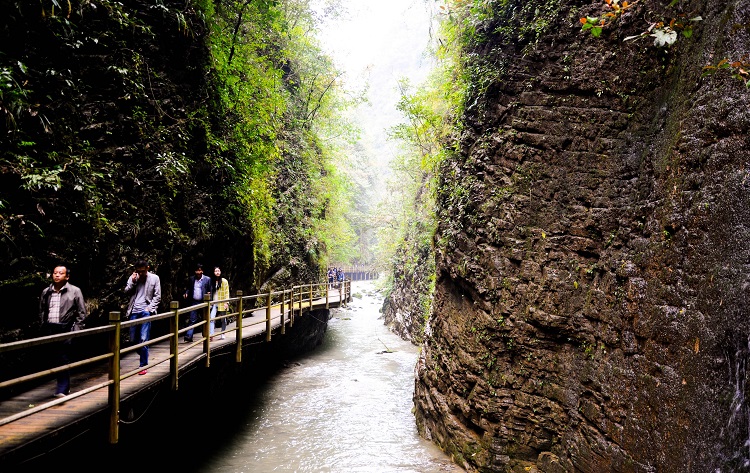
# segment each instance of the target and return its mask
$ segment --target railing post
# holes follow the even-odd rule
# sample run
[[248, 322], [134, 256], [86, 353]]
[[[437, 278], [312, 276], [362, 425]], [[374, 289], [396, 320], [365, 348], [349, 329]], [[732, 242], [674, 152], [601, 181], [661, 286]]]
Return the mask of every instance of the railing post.
[[293, 327], [295, 312], [295, 307], [294, 309], [295, 304], [294, 287], [294, 285], [290, 291], [290, 301], [289, 305], [290, 309], [290, 328]]
[[209, 333], [210, 327], [209, 328], [210, 320], [210, 299], [211, 295], [207, 294], [204, 294], [203, 301], [207, 304], [203, 311], [203, 315], [204, 323], [202, 332], [204, 337], [203, 346], [203, 351], [206, 355], [205, 360], [205, 366], [208, 367], [210, 366], [210, 337]]
[[270, 291], [267, 296], [266, 320], [266, 341], [269, 342], [271, 341], [271, 314], [272, 294]]
[[302, 316], [303, 298], [303, 287], [301, 284], [299, 287], [299, 313], [300, 317]]
[[109, 349], [113, 356], [110, 361], [109, 373], [109, 377], [112, 382], [109, 386], [108, 391], [108, 402], [110, 410], [109, 444], [114, 444], [118, 443], [119, 437], [119, 418], [120, 396], [120, 345], [121, 331], [120, 312], [113, 311], [109, 313], [109, 324], [116, 327], [110, 337]]
[[329, 309], [329, 293], [330, 289], [328, 284], [326, 282], [325, 289], [325, 294], [326, 306], [325, 304], [326, 309]]
[[281, 327], [280, 332], [282, 335], [285, 334], [285, 304], [286, 290], [282, 289], [281, 293], [280, 312], [280, 321]]
[[345, 304], [345, 300], [344, 302], [342, 293], [344, 290], [344, 284], [339, 284], [338, 291], [339, 289], [339, 306], [344, 306]]
[[311, 282], [309, 290], [309, 307], [310, 312], [312, 311], [313, 299], [313, 285]]
[[236, 293], [238, 300], [238, 313], [236, 319], [236, 361], [237, 363], [241, 363], [242, 359], [242, 327], [243, 323], [242, 319], [243, 311], [243, 291], [239, 290]]
[[170, 310], [174, 312], [174, 316], [170, 320], [170, 331], [172, 335], [170, 342], [170, 367], [171, 389], [174, 391], [178, 390], [179, 356], [179, 316], [178, 312], [179, 308], [179, 301], [170, 301]]

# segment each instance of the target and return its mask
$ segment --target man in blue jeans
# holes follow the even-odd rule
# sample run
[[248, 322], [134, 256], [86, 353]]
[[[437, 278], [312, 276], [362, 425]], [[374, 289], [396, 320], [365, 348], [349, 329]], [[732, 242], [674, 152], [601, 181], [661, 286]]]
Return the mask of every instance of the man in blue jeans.
[[[189, 306], [195, 305], [204, 302], [204, 295], [211, 293], [210, 277], [203, 275], [203, 267], [201, 263], [197, 263], [195, 268], [194, 275], [189, 278], [186, 289], [182, 297], [188, 301]], [[194, 310], [189, 313], [189, 325], [193, 325], [199, 321], [200, 317], [200, 310]], [[191, 328], [185, 332], [184, 341], [189, 342], [193, 341], [194, 328]]]
[[[127, 281], [125, 289], [125, 294], [130, 296], [127, 312], [129, 320], [134, 320], [156, 314], [161, 298], [160, 278], [156, 274], [149, 272], [149, 264], [144, 260], [138, 260], [134, 265], [134, 271]], [[130, 326], [130, 341], [138, 344], [143, 343], [149, 340], [150, 321], [139, 325]], [[137, 349], [140, 359], [139, 367], [144, 367], [148, 365], [149, 350], [147, 345]], [[145, 368], [137, 374], [142, 375], [148, 374]], [[136, 339], [136, 332], [139, 336]]]

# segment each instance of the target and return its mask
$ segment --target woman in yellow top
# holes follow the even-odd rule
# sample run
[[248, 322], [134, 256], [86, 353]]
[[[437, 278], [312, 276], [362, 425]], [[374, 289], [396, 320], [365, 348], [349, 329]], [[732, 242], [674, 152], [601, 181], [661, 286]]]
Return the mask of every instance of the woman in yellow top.
[[[212, 301], [225, 301], [211, 304], [210, 321], [210, 340], [214, 341], [215, 317], [225, 315], [228, 311], [228, 304], [225, 300], [230, 298], [230, 291], [227, 279], [221, 277], [221, 269], [217, 266], [213, 270], [214, 275], [211, 279], [211, 297]], [[220, 318], [221, 332], [225, 332], [227, 325], [227, 318]], [[221, 333], [219, 339], [225, 339], [225, 334]]]

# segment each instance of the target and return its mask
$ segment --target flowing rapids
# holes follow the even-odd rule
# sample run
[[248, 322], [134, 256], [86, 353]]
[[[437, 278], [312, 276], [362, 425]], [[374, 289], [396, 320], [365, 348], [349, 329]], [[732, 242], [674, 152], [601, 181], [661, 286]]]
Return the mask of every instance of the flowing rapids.
[[323, 344], [294, 362], [271, 378], [257, 391], [252, 410], [243, 428], [212, 453], [200, 468], [205, 472], [415, 472], [460, 471], [437, 446], [419, 437], [411, 410], [417, 348], [388, 331], [379, 316], [382, 299], [375, 293], [373, 282], [354, 282], [354, 297], [350, 307], [333, 311]]

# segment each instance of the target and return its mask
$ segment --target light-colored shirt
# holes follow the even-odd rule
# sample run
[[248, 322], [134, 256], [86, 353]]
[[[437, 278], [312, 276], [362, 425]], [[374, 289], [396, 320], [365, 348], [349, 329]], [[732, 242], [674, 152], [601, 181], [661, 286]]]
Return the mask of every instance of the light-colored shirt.
[[146, 299], [145, 289], [146, 285], [146, 278], [141, 278], [136, 285], [136, 292], [134, 302], [130, 313], [139, 313], [148, 311], [148, 303]]
[[60, 316], [59, 311], [60, 307], [61, 291], [53, 291], [50, 296], [48, 318], [48, 322], [53, 323], [59, 323], [59, 318]]
[[193, 300], [203, 300], [203, 287], [202, 283], [201, 283], [204, 276], [203, 276], [199, 279], [195, 279], [194, 285], [193, 296]]

